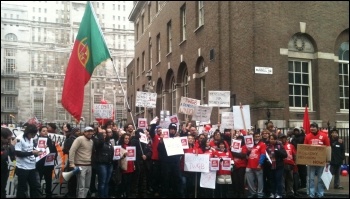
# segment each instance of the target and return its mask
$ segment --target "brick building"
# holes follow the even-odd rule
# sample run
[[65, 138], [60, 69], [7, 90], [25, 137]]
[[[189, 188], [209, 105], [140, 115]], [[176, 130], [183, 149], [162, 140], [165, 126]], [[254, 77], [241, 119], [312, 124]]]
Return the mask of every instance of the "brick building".
[[[349, 128], [349, 91], [349, 2], [264, 2], [206, 1], [178, 1], [174, 2], [156, 1], [136, 1], [129, 18], [135, 25], [135, 53], [134, 62], [127, 67], [128, 99], [133, 115], [137, 118], [146, 116], [149, 120], [163, 110], [170, 110], [170, 115], [177, 114], [183, 120], [188, 116], [178, 113], [180, 100], [182, 96], [200, 100], [202, 105], [208, 103], [208, 91], [231, 91], [231, 105], [250, 105], [251, 123], [261, 129], [268, 118], [279, 127], [287, 127], [302, 126], [305, 104], [309, 105], [309, 119], [326, 128], [328, 122], [333, 126]], [[157, 107], [145, 114], [143, 108], [135, 107], [136, 91], [149, 91], [157, 93]], [[214, 108], [210, 119], [213, 124], [217, 123], [218, 108]], [[131, 121], [130, 114], [127, 121]]]

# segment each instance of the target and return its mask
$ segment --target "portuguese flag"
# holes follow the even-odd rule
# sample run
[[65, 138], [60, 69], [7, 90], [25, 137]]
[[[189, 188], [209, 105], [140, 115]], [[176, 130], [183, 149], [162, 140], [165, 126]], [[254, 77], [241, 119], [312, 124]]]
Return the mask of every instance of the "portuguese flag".
[[71, 55], [69, 60], [65, 77], [62, 95], [62, 106], [79, 122], [80, 120], [83, 106], [84, 96], [84, 88], [90, 79], [93, 72], [96, 67], [109, 58], [111, 58], [109, 51], [105, 42], [103, 34], [97, 20], [91, 3], [88, 0], [84, 15], [81, 22]]

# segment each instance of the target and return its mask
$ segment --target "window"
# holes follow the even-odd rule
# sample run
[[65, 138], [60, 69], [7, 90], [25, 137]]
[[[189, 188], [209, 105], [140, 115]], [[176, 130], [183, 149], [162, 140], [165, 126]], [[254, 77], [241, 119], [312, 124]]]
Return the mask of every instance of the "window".
[[144, 24], [145, 26], [144, 19], [145, 21], [144, 16], [145, 15], [142, 15], [141, 18], [141, 32], [144, 33]]
[[15, 80], [11, 79], [7, 80], [5, 80], [5, 91], [14, 91], [16, 87], [15, 82]]
[[156, 1], [156, 13], [158, 13], [160, 8], [160, 1]]
[[207, 93], [206, 89], [206, 85], [205, 70], [205, 64], [203, 59], [201, 59], [199, 65], [199, 73], [201, 74], [200, 83], [200, 96], [201, 104], [205, 104], [206, 102], [206, 93]]
[[176, 88], [175, 79], [174, 76], [171, 80], [170, 87], [171, 85], [170, 91], [171, 89], [171, 108], [172, 114], [176, 114], [177, 113], [176, 102]]
[[103, 96], [101, 95], [94, 95], [94, 104], [100, 104], [102, 99], [103, 99]]
[[15, 109], [16, 105], [15, 100], [16, 100], [15, 96], [5, 96], [5, 109]]
[[140, 75], [140, 71], [139, 58], [137, 58], [137, 62], [136, 69], [137, 74], [135, 75], [139, 76]]
[[10, 33], [5, 36], [5, 40], [10, 41], [17, 41], [17, 36], [15, 34], [11, 33]]
[[157, 37], [157, 62], [160, 62], [161, 60], [161, 47], [160, 44], [161, 46], [160, 41], [160, 34], [158, 34]]
[[204, 2], [202, 1], [198, 1], [198, 8], [197, 12], [198, 22], [198, 27], [202, 26], [203, 24], [204, 26]]
[[15, 64], [15, 59], [6, 59], [6, 66], [5, 71], [7, 74], [11, 74], [15, 73], [16, 69]]
[[181, 22], [180, 20], [181, 25], [180, 30], [181, 31], [180, 36], [181, 41], [187, 40], [186, 39], [186, 5], [183, 5], [180, 10], [181, 18]]
[[16, 50], [14, 49], [6, 49], [6, 56], [9, 57], [14, 57], [16, 53]]
[[338, 53], [339, 59], [339, 89], [340, 99], [339, 97], [340, 103], [340, 110], [343, 111], [349, 111], [349, 43], [347, 42], [343, 42], [345, 43], [342, 43], [339, 49], [339, 55]]
[[148, 8], [148, 24], [150, 24], [151, 20], [151, 1], [149, 1]]
[[136, 41], [138, 41], [139, 35], [139, 23], [137, 23], [136, 26]]
[[153, 59], [152, 54], [152, 42], [150, 37], [149, 40], [149, 52], [148, 56], [149, 54], [148, 61], [149, 61], [148, 64], [148, 69], [152, 69], [153, 60], [151, 59]]
[[183, 86], [183, 95], [184, 97], [188, 97], [189, 90], [188, 85], [188, 72], [186, 69], [183, 76], [183, 82], [182, 80]]
[[144, 72], [146, 68], [145, 67], [145, 51], [143, 51], [142, 54], [142, 71]]
[[172, 38], [171, 21], [169, 21], [167, 25], [167, 34], [168, 38], [167, 47], [167, 51], [168, 53], [172, 52]]
[[310, 66], [310, 62], [308, 61], [290, 60], [288, 63], [289, 86], [289, 105], [290, 107], [301, 108], [305, 107], [307, 105], [311, 108], [310, 102], [311, 88], [310, 81], [311, 83]]

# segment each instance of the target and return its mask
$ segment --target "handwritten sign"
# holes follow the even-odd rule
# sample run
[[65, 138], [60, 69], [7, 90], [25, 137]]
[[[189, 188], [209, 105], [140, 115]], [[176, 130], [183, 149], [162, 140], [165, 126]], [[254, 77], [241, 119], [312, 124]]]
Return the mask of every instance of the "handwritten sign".
[[206, 122], [210, 120], [211, 113], [212, 111], [212, 107], [208, 106], [195, 106], [192, 118], [192, 120], [203, 122]]
[[97, 118], [105, 119], [112, 118], [113, 116], [113, 104], [94, 104], [94, 117]]
[[233, 112], [222, 112], [221, 117], [221, 123], [220, 128], [225, 129], [225, 128], [228, 129], [234, 129], [234, 117]]
[[181, 99], [178, 113], [181, 113], [189, 115], [193, 115], [195, 106], [201, 105], [200, 104], [200, 100], [199, 100], [185, 97], [181, 97]]
[[297, 146], [297, 150], [296, 163], [302, 165], [322, 166], [323, 166], [326, 164], [327, 152], [326, 146], [315, 145], [299, 144]]
[[209, 172], [209, 154], [199, 154], [185, 153], [184, 166], [184, 171], [197, 172]]
[[200, 187], [208, 188], [213, 189], [215, 189], [216, 179], [216, 171], [211, 171], [213, 172], [203, 172], [201, 173], [200, 182]]
[[138, 107], [155, 108], [156, 108], [157, 93], [144, 92], [138, 91], [136, 93], [136, 97], [135, 106]]
[[168, 156], [179, 155], [180, 155], [184, 154], [183, 147], [182, 149], [182, 144], [179, 136], [174, 138], [163, 138], [163, 140], [165, 147]]
[[209, 91], [208, 94], [208, 105], [214, 107], [230, 107], [230, 91]]

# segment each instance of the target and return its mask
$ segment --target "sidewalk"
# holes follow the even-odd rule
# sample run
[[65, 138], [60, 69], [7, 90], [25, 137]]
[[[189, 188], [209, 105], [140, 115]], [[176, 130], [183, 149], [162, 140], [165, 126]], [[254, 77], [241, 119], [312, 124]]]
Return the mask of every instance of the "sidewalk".
[[[334, 189], [333, 187], [333, 183], [334, 175], [333, 177], [329, 187], [329, 190], [325, 190], [325, 192], [324, 196], [327, 197], [335, 197], [348, 198], [349, 196], [349, 177], [348, 175], [346, 176], [340, 176], [340, 185], [345, 189]], [[304, 195], [307, 195], [307, 191], [305, 187], [304, 189], [300, 189], [299, 192]]]

